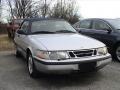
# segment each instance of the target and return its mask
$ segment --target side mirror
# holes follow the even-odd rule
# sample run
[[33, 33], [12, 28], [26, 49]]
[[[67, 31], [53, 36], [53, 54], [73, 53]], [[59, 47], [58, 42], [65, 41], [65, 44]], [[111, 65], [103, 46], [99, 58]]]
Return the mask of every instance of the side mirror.
[[19, 34], [27, 35], [24, 31], [20, 29], [20, 30], [17, 31], [18, 35]]
[[109, 34], [113, 31], [109, 28], [110, 29], [106, 28], [101, 29], [104, 30]]
[[107, 31], [109, 34], [113, 31], [111, 29], [107, 29]]

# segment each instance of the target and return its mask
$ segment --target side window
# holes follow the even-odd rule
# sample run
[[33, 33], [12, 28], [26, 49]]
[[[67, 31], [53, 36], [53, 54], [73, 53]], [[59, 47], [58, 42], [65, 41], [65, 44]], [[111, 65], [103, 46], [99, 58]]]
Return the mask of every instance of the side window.
[[22, 30], [27, 33], [29, 26], [29, 22], [24, 22], [21, 27], [21, 31]]
[[93, 29], [100, 30], [109, 30], [110, 28], [105, 22], [98, 20], [100, 21], [94, 21], [93, 24]]
[[85, 21], [81, 21], [80, 24], [80, 28], [90, 29], [91, 23], [91, 21], [89, 20], [83, 20]]

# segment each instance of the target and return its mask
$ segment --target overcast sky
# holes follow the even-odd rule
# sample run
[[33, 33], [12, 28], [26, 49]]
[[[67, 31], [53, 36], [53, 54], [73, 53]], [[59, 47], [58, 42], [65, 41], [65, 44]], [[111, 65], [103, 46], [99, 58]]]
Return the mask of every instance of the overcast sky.
[[87, 18], [120, 18], [120, 0], [77, 0], [79, 7], [79, 13], [81, 13], [82, 17]]
[[[120, 0], [76, 0], [78, 7], [78, 13], [81, 14], [82, 17], [85, 18], [120, 18]], [[7, 16], [5, 12], [3, 10], [4, 14], [3, 12], [3, 18], [6, 18]]]

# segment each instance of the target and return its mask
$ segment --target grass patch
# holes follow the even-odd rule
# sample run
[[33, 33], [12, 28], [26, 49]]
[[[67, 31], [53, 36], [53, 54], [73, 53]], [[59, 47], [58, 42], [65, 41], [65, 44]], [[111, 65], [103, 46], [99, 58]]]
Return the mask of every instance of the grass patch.
[[4, 35], [0, 35], [0, 51], [5, 51], [14, 50], [15, 48], [14, 49], [14, 44], [12, 40], [8, 38], [7, 34], [2, 34]]

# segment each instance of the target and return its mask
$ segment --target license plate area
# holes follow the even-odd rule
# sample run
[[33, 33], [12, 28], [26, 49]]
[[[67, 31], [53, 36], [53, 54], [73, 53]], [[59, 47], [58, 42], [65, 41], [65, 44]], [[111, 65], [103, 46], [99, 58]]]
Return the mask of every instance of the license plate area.
[[83, 63], [79, 64], [79, 70], [82, 71], [87, 71], [94, 70], [96, 66], [96, 62], [90, 62], [88, 63]]

